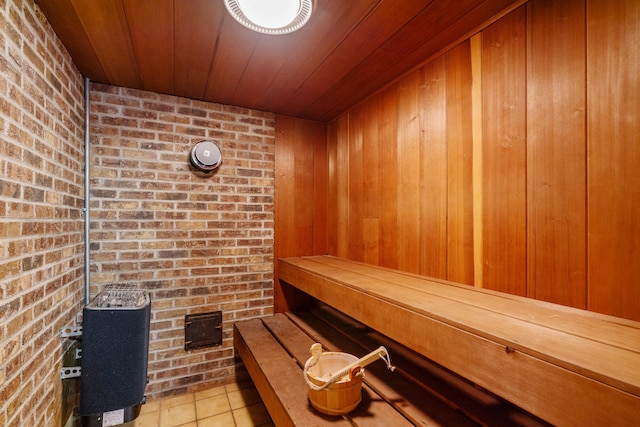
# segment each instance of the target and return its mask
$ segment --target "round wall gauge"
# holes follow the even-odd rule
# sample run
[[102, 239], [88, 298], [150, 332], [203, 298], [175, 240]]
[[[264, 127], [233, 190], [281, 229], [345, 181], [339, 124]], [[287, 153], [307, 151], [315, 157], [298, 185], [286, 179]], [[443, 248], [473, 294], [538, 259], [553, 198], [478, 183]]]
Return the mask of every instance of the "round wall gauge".
[[191, 163], [198, 169], [209, 172], [214, 170], [220, 166], [222, 159], [221, 151], [216, 143], [208, 140], [197, 142], [192, 148], [190, 154]]

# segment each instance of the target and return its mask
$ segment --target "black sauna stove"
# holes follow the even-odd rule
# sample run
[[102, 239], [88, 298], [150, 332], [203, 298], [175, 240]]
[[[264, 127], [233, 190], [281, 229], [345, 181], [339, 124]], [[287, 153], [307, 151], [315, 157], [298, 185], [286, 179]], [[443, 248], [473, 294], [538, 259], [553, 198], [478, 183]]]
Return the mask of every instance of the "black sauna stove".
[[131, 421], [137, 418], [145, 401], [144, 391], [148, 381], [147, 372], [149, 341], [150, 313], [150, 298], [147, 290], [129, 286], [111, 285], [99, 294], [83, 309], [82, 334], [82, 357], [80, 383], [80, 414], [83, 427], [106, 427], [118, 425]]

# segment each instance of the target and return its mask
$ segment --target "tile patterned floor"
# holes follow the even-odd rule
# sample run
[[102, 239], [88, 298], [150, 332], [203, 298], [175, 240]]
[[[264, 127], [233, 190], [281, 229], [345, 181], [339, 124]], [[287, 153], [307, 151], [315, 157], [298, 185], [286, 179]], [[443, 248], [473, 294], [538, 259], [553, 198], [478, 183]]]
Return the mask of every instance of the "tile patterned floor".
[[255, 388], [252, 383], [233, 384], [221, 386], [198, 392], [185, 394], [147, 402], [142, 408], [140, 416], [135, 420], [124, 425], [127, 427], [259, 427], [273, 427], [274, 425]]

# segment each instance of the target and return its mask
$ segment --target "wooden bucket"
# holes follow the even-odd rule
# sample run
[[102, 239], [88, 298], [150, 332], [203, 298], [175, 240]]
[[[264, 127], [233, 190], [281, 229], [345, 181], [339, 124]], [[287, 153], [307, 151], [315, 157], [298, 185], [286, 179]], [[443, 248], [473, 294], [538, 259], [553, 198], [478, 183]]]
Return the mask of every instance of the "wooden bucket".
[[[362, 386], [362, 376], [351, 375], [351, 380], [348, 375], [346, 375], [323, 390], [317, 392], [309, 387], [308, 397], [313, 407], [320, 412], [330, 415], [341, 415], [349, 412], [356, 408], [362, 399], [361, 384]], [[310, 368], [307, 373], [309, 380], [316, 385], [321, 386], [325, 384], [325, 379], [354, 362], [358, 361], [358, 358], [348, 353], [336, 352], [323, 352], [320, 356], [318, 363]]]

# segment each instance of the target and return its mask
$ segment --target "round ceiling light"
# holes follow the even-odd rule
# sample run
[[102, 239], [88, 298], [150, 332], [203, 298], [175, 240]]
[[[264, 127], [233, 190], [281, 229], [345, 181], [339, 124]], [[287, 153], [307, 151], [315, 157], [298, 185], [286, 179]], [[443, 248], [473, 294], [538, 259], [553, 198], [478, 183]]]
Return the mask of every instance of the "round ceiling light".
[[311, 15], [312, 9], [312, 0], [225, 0], [224, 3], [229, 13], [240, 23], [244, 26], [254, 31], [266, 34], [277, 35], [290, 33], [296, 31], [306, 24]]

